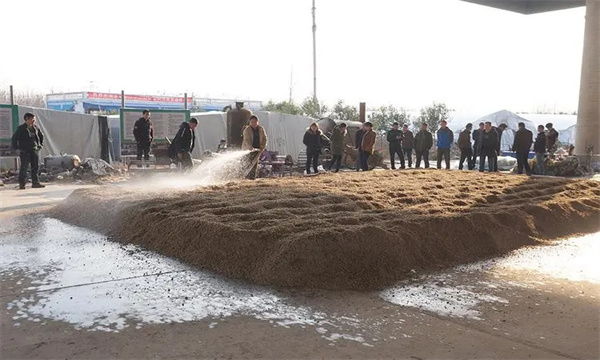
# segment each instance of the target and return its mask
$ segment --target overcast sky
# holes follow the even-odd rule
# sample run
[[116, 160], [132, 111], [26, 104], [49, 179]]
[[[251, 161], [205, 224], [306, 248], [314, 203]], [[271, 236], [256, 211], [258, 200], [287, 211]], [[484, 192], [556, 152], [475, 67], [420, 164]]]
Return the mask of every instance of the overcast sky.
[[[293, 72], [293, 97], [299, 101], [312, 94], [312, 38], [311, 0], [187, 0], [108, 0], [64, 1], [0, 0], [0, 87], [6, 90], [11, 83], [19, 90], [63, 92], [89, 90], [149, 94], [164, 93], [176, 95], [186, 91], [194, 96], [286, 100], [289, 96], [290, 76]], [[368, 107], [389, 104], [415, 109], [434, 101], [445, 101], [451, 108], [461, 111], [492, 112], [497, 110], [532, 111], [543, 107], [564, 111], [577, 111], [585, 10], [581, 8], [527, 16], [454, 0], [317, 0], [318, 97], [330, 104], [341, 98], [353, 104], [366, 100]]]

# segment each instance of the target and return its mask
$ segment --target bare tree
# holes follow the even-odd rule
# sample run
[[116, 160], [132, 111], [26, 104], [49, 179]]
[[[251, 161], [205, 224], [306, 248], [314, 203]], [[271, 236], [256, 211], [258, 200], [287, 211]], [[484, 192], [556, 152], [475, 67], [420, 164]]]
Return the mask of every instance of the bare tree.
[[[14, 103], [17, 105], [29, 106], [33, 107], [44, 108], [46, 107], [45, 101], [45, 97], [43, 94], [30, 91], [26, 92], [18, 92], [14, 93]], [[0, 90], [0, 103], [6, 104], [10, 104], [10, 92], [5, 90]]]

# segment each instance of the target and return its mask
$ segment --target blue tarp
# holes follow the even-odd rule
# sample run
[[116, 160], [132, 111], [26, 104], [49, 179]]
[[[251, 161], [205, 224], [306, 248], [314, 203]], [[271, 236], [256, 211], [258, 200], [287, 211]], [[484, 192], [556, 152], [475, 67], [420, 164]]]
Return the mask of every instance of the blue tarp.
[[[502, 156], [508, 156], [516, 158], [516, 152], [510, 151], [502, 151]], [[533, 152], [529, 152], [528, 157], [530, 159], [536, 158], [535, 157], [535, 153]]]
[[67, 111], [74, 111], [75, 102], [73, 101], [56, 101], [54, 102], [48, 102], [47, 104], [47, 108], [52, 110]]
[[[102, 110], [107, 111], [114, 110], [118, 110], [121, 108], [120, 103], [116, 104], [114, 102], [102, 101], [93, 101], [87, 100], [83, 102], [83, 106], [86, 111], [90, 110], [94, 110], [98, 111]], [[125, 105], [127, 108], [146, 109], [152, 110], [155, 109], [183, 109], [183, 106], [178, 104], [164, 104], [133, 102], [127, 102], [126, 100]]]

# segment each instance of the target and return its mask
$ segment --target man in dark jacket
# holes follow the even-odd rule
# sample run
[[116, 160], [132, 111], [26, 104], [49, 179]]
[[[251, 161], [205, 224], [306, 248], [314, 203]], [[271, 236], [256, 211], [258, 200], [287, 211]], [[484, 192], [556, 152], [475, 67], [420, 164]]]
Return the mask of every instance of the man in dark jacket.
[[473, 163], [475, 163], [475, 159], [479, 156], [478, 150], [479, 152], [480, 146], [481, 136], [485, 130], [484, 129], [485, 124], [482, 122], [479, 123], [479, 128], [473, 131], [472, 135], [473, 143]]
[[498, 135], [498, 139], [496, 152], [496, 156], [493, 160], [493, 170], [491, 171], [498, 172], [498, 158], [501, 154], [501, 150], [502, 136], [504, 132], [508, 127], [506, 124], [502, 123], [498, 127], [492, 126], [492, 130], [494, 130]]
[[517, 174], [523, 174], [523, 170], [525, 169], [527, 175], [531, 175], [531, 170], [528, 162], [529, 154], [530, 149], [533, 142], [533, 136], [532, 132], [525, 128], [525, 124], [521, 121], [518, 125], [519, 129], [515, 134], [512, 150], [516, 152], [517, 162]]
[[450, 169], [450, 150], [452, 145], [454, 141], [454, 135], [452, 131], [447, 127], [447, 123], [444, 119], [441, 123], [441, 126], [437, 133], [437, 169], [441, 169], [441, 165], [442, 157], [444, 158], [446, 167], [446, 171]]
[[195, 118], [191, 118], [189, 122], [183, 122], [180, 127], [175, 137], [171, 143], [168, 150], [169, 157], [176, 163], [181, 163], [184, 169], [187, 168], [191, 168], [193, 164], [191, 153], [193, 151], [195, 144], [195, 129], [198, 124], [198, 120]]
[[460, 156], [459, 166], [459, 170], [463, 170], [463, 164], [466, 159], [467, 161], [468, 170], [472, 170], [474, 167], [473, 153], [470, 140], [471, 138], [472, 123], [468, 123], [463, 131], [459, 135], [458, 143], [457, 144], [460, 150], [461, 155]]
[[409, 168], [413, 167], [412, 166], [412, 155], [414, 144], [414, 136], [412, 132], [408, 129], [408, 125], [404, 123], [402, 130], [403, 134], [402, 143], [402, 151], [406, 159]]
[[544, 157], [547, 147], [547, 140], [543, 125], [538, 125], [538, 134], [535, 140], [534, 146], [534, 150], [536, 159], [535, 167], [536, 171], [536, 174], [541, 175], [545, 175]]
[[402, 132], [398, 129], [399, 125], [397, 122], [392, 124], [392, 129], [387, 132], [387, 139], [389, 146], [390, 159], [391, 165], [391, 169], [394, 170], [396, 169], [395, 164], [395, 155], [397, 154], [400, 160], [401, 164], [401, 169], [405, 169], [405, 160], [403, 155], [401, 142], [403, 138]]
[[153, 141], [153, 125], [150, 119], [150, 110], [144, 110], [142, 116], [135, 122], [133, 132], [134, 137], [137, 144], [137, 160], [141, 160], [143, 153], [144, 160], [148, 161], [150, 148]]
[[304, 135], [303, 142], [306, 147], [306, 153], [307, 157], [306, 166], [306, 173], [309, 174], [311, 173], [310, 169], [311, 163], [315, 174], [318, 174], [318, 161], [322, 146], [323, 146], [323, 140], [330, 141], [322, 132], [318, 127], [317, 123], [312, 123], [309, 128]]
[[41, 131], [35, 124], [35, 116], [31, 113], [26, 113], [24, 116], [25, 123], [18, 127], [12, 137], [12, 147], [19, 152], [20, 163], [19, 176], [19, 189], [24, 189], [27, 181], [27, 172], [30, 164], [31, 166], [31, 172], [32, 188], [44, 188], [45, 186], [40, 183], [38, 178], [39, 166], [39, 150], [43, 147], [44, 137]]
[[553, 154], [557, 149], [557, 143], [559, 135], [559, 134], [553, 127], [553, 123], [549, 123], [545, 125], [547, 130], [546, 137], [546, 146], [548, 153]]
[[499, 138], [497, 133], [492, 127], [491, 122], [486, 122], [485, 125], [484, 131], [481, 136], [480, 148], [479, 150], [480, 156], [479, 171], [483, 173], [486, 157], [488, 160], [488, 168], [490, 172], [494, 172], [494, 164], [497, 158], [498, 144]]
[[332, 157], [328, 170], [332, 170], [335, 165], [335, 172], [339, 172], [343, 154], [344, 156], [345, 144], [346, 131], [347, 125], [344, 123], [340, 123], [333, 128], [332, 133], [330, 139], [330, 149]]
[[355, 137], [355, 149], [357, 150], [356, 169], [357, 172], [361, 170], [362, 164], [361, 146], [364, 135], [366, 132], [364, 125], [356, 132]]
[[428, 126], [426, 123], [423, 123], [419, 132], [415, 136], [414, 148], [416, 155], [416, 164], [415, 168], [420, 168], [421, 159], [424, 159], [425, 168], [429, 168], [429, 152], [433, 145], [433, 138], [431, 133], [427, 130]]

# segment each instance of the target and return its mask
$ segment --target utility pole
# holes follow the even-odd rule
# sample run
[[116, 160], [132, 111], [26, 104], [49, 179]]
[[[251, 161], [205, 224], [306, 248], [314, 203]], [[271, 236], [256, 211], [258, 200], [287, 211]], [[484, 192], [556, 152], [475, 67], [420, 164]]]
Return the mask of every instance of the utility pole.
[[313, 36], [313, 100], [316, 104], [317, 98], [317, 88], [316, 65], [316, 26], [315, 9], [316, 11], [315, 4], [315, 0], [312, 0], [312, 14], [313, 24], [312, 28]]
[[289, 103], [292, 103], [293, 95], [293, 85], [294, 87], [293, 80], [293, 66], [292, 66], [290, 74], [290, 79], [289, 96]]

